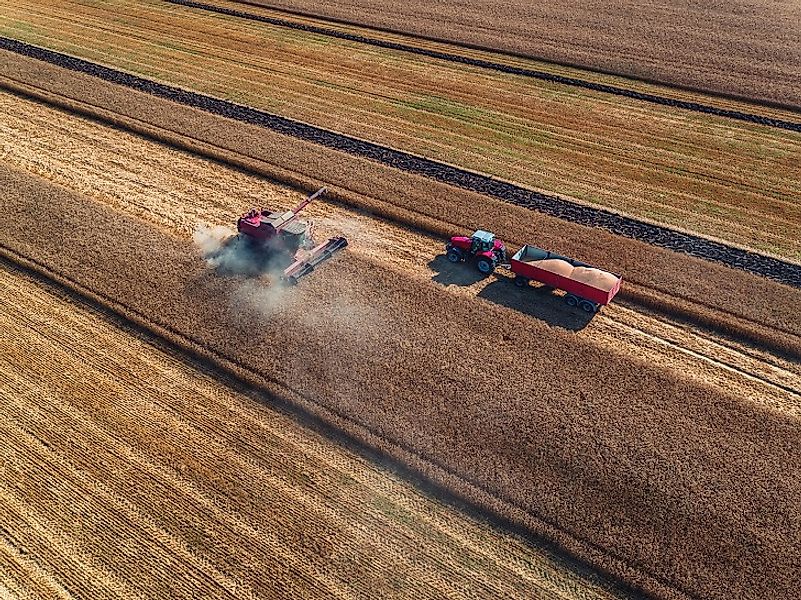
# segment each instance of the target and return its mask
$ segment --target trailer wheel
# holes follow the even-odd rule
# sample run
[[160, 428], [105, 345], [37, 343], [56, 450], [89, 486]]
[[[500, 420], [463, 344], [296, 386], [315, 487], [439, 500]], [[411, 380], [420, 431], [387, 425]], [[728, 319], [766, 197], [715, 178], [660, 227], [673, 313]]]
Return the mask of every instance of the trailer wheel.
[[575, 296], [571, 294], [567, 294], [564, 299], [565, 303], [570, 307], [574, 307], [578, 305], [578, 298]]
[[517, 275], [514, 280], [515, 285], [520, 288], [528, 286], [529, 280], [528, 278], [518, 275]]
[[454, 263], [458, 263], [463, 259], [463, 255], [459, 250], [455, 248], [450, 248], [447, 253], [447, 258], [450, 262]]
[[596, 305], [588, 301], [584, 300], [580, 303], [580, 308], [584, 310], [584, 311], [588, 313], [592, 313], [596, 312]]
[[495, 268], [495, 264], [490, 260], [483, 257], [477, 260], [476, 265], [478, 269], [482, 274], [487, 275], [491, 274]]

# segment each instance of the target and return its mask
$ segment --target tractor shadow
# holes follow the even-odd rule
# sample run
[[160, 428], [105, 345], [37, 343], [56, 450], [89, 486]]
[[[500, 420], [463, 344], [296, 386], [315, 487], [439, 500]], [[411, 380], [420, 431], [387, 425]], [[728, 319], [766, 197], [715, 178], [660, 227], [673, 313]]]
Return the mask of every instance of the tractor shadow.
[[492, 279], [476, 296], [505, 307], [512, 309], [533, 318], [544, 321], [550, 325], [572, 331], [580, 331], [589, 325], [596, 313], [587, 313], [579, 308], [566, 306], [563, 296], [550, 288], [533, 282], [522, 288], [515, 286], [513, 277], [500, 270], [487, 277], [483, 276], [471, 263], [450, 263], [443, 254], [430, 261], [428, 265], [435, 274], [431, 280], [444, 285], [469, 286], [485, 278]]
[[445, 254], [436, 257], [428, 263], [428, 267], [436, 274], [432, 277], [432, 281], [444, 285], [470, 286], [486, 278], [486, 276], [479, 272], [471, 262], [450, 263]]

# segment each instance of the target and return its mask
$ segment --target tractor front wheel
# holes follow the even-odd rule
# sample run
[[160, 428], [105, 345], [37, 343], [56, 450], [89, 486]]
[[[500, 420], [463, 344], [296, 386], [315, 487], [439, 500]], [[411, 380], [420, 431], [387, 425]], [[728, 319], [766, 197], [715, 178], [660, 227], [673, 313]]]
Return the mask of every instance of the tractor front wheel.
[[463, 255], [457, 248], [452, 248], [447, 251], [447, 258], [450, 262], [454, 263], [458, 263], [463, 259]]
[[482, 257], [477, 260], [476, 265], [478, 269], [482, 274], [487, 275], [491, 274], [495, 268], [495, 263], [487, 258]]

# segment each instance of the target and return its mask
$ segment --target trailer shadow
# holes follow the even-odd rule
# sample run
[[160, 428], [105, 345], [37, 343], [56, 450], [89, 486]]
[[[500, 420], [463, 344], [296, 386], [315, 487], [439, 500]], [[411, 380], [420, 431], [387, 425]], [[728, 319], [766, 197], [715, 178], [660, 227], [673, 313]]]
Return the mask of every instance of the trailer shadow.
[[550, 288], [534, 283], [522, 288], [515, 286], [513, 277], [497, 272], [488, 277], [484, 276], [471, 265], [462, 263], [451, 264], [444, 255], [439, 255], [427, 264], [435, 272], [432, 281], [445, 285], [469, 286], [485, 278], [492, 279], [476, 296], [505, 307], [509, 308], [536, 319], [544, 321], [550, 325], [573, 331], [580, 331], [589, 325], [595, 315], [565, 304], [562, 296]]
[[494, 281], [490, 283], [479, 292], [478, 297], [482, 298], [546, 322], [551, 325], [574, 331], [581, 331], [594, 319], [595, 313], [588, 313], [575, 307], [568, 307], [563, 300], [563, 296], [559, 295], [550, 288], [532, 283], [526, 287], [520, 288], [515, 285], [513, 278], [503, 275], [497, 274]]

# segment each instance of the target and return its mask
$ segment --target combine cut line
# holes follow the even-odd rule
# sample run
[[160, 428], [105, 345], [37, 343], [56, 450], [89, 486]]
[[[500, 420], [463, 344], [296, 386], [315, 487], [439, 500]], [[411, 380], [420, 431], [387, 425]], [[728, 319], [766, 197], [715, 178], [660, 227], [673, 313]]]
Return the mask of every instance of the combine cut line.
[[662, 226], [642, 221], [606, 210], [580, 204], [555, 195], [540, 193], [508, 182], [408, 153], [246, 106], [150, 80], [112, 68], [5, 37], [0, 37], [0, 48], [92, 76], [217, 115], [266, 128], [280, 133], [374, 161], [401, 170], [423, 176], [581, 225], [603, 228], [615, 234], [723, 264], [801, 288], [801, 265]]
[[[684, 110], [717, 116], [790, 131], [801, 132], [801, 123], [789, 121], [688, 101], [635, 91], [630, 89], [573, 78], [538, 70], [530, 69], [423, 48], [407, 44], [378, 39], [328, 28], [305, 24], [275, 17], [270, 17], [190, 0], [164, 0], [165, 2], [190, 8], [194, 8], [240, 18], [374, 46], [387, 49], [411, 53], [428, 57], [546, 81], [552, 83], [576, 87]], [[251, 4], [238, 0], [231, 0], [238, 4]], [[271, 10], [283, 10], [265, 6], [263, 8]]]

